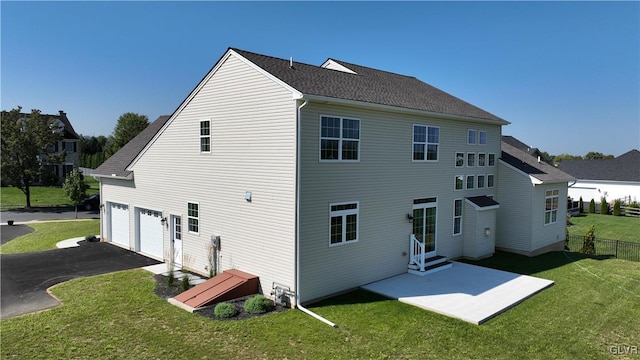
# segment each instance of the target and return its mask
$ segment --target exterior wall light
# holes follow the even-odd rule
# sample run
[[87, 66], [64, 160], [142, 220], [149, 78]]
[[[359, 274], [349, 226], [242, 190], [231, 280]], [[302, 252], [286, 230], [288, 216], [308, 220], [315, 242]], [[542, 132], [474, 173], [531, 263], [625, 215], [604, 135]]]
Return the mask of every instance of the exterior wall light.
[[407, 216], [409, 223], [413, 223], [413, 222], [414, 216], [413, 218], [412, 214], [407, 214]]
[[484, 233], [485, 237], [489, 237], [491, 234], [491, 229], [488, 227], [487, 226], [484, 230]]
[[248, 191], [245, 194], [245, 199], [247, 202], [251, 202], [252, 200], [252, 193]]
[[163, 217], [160, 221], [163, 226], [167, 224], [167, 217]]

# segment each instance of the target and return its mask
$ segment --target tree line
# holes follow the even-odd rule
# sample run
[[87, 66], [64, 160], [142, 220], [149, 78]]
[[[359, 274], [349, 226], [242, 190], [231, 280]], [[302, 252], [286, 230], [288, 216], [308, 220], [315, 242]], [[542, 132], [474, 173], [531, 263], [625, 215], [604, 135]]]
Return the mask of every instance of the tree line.
[[551, 155], [546, 152], [542, 152], [543, 157], [544, 157], [552, 164], [557, 164], [565, 160], [585, 160], [608, 159], [612, 159], [616, 157], [613, 155], [606, 155], [600, 152], [591, 151], [586, 153], [586, 154], [582, 156], [578, 155], [573, 155], [564, 153], [557, 155]]

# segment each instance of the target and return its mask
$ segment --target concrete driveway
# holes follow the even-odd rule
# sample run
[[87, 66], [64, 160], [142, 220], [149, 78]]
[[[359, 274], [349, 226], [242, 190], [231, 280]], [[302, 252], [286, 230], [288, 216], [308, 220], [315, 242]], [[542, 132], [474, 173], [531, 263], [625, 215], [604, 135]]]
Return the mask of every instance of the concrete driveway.
[[78, 247], [52, 250], [30, 253], [0, 255], [0, 319], [7, 318], [46, 309], [58, 305], [58, 301], [46, 292], [47, 288], [70, 279], [158, 264], [160, 262], [107, 243], [85, 243]]

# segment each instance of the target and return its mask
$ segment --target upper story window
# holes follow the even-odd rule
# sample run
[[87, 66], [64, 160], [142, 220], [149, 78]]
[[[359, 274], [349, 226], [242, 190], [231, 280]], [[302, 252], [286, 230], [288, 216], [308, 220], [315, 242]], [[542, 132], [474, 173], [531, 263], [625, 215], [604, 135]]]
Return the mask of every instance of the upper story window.
[[350, 242], [354, 242], [358, 240], [358, 202], [354, 202], [352, 203], [346, 203], [330, 204], [330, 246], [340, 245]]
[[484, 153], [478, 153], [478, 164], [477, 164], [479, 167], [487, 165], [486, 164], [486, 154]]
[[77, 142], [63, 141], [62, 143], [64, 151], [65, 149], [67, 153], [73, 153], [77, 152]]
[[478, 134], [478, 144], [481, 145], [486, 145], [487, 143], [487, 135], [486, 131], [479, 131]]
[[418, 125], [413, 125], [413, 161], [438, 161], [439, 136], [439, 128], [430, 126]]
[[457, 175], [456, 174], [454, 184], [455, 182], [454, 189], [457, 190], [463, 190], [464, 188], [464, 176], [462, 175]]
[[466, 180], [466, 188], [469, 189], [473, 189], [475, 184], [475, 176], [473, 175], [467, 175]]
[[495, 154], [490, 153], [489, 155], [488, 153], [488, 166], [495, 166]]
[[545, 225], [552, 224], [557, 222], [557, 218], [559, 199], [559, 190], [547, 190], [545, 193], [545, 219], [544, 221]]
[[199, 233], [199, 204], [197, 203], [188, 203], [188, 210], [187, 214], [188, 218], [188, 231], [192, 233]]
[[321, 116], [320, 153], [320, 160], [333, 161], [359, 161], [359, 156], [360, 124], [360, 120], [347, 118], [325, 116]]
[[475, 166], [476, 153], [467, 153], [467, 166], [471, 167]]
[[200, 153], [207, 153], [211, 152], [211, 130], [210, 128], [211, 124], [209, 120], [205, 121], [200, 121]]
[[488, 176], [487, 174], [487, 187], [489, 188], [493, 188], [494, 186], [495, 176], [493, 174], [489, 174]]
[[468, 130], [468, 138], [467, 143], [471, 145], [475, 145], [477, 143], [476, 136], [476, 130], [470, 130], [472, 129]]
[[455, 165], [456, 167], [460, 167], [464, 166], [465, 160], [465, 154], [462, 152], [456, 152], [455, 159]]
[[455, 199], [454, 202], [454, 222], [453, 235], [460, 235], [462, 232], [462, 220], [463, 200], [461, 199]]

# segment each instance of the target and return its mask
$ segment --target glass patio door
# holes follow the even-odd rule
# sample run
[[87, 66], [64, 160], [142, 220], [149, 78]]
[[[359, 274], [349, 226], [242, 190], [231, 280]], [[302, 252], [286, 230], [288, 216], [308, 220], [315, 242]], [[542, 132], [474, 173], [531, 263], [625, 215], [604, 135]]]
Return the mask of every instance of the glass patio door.
[[413, 213], [413, 234], [419, 241], [425, 243], [425, 258], [436, 256], [436, 217], [437, 209], [435, 205], [424, 204], [420, 206], [414, 206]]

